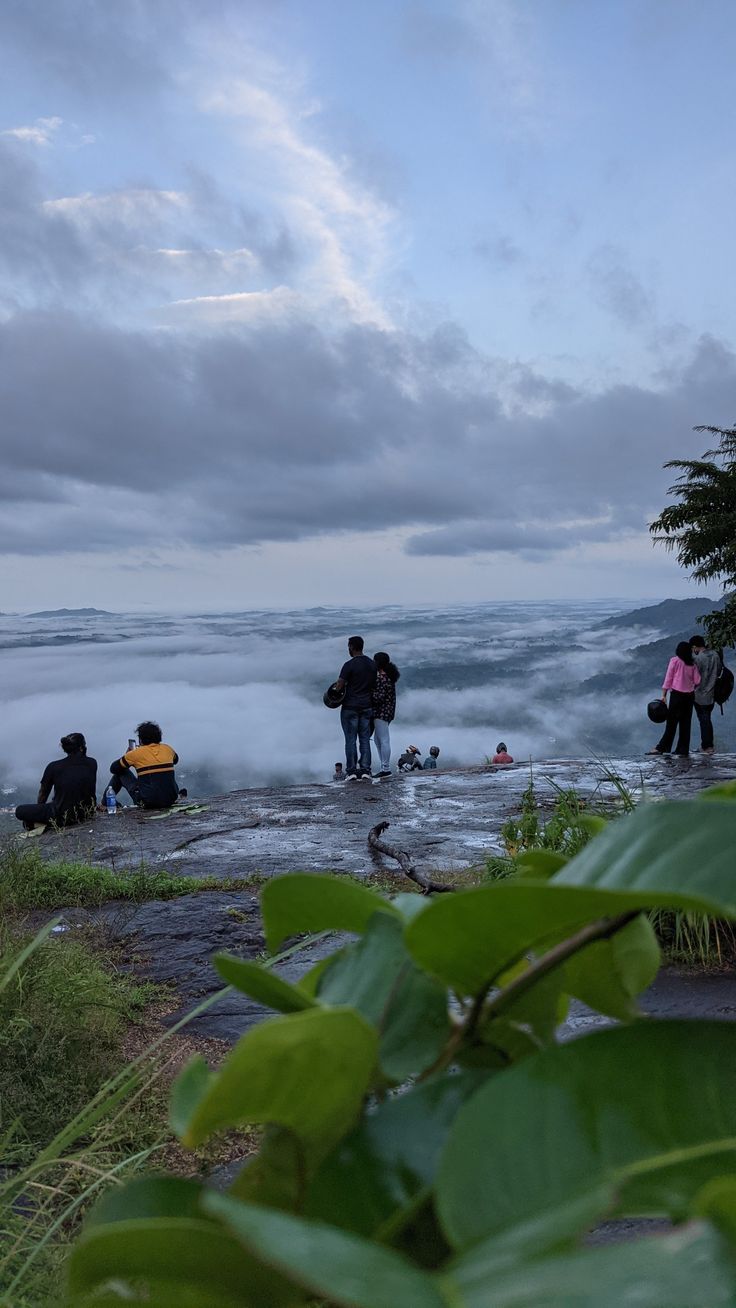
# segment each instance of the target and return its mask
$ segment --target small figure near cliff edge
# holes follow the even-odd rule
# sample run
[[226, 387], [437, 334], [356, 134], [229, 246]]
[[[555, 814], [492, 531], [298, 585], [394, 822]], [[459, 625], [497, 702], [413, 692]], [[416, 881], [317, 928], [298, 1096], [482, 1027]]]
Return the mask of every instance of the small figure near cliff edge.
[[345, 780], [345, 776], [342, 763], [338, 761], [334, 766], [335, 768], [333, 778], [333, 782], [341, 782]]
[[677, 644], [675, 654], [669, 661], [662, 689], [662, 701], [666, 703], [669, 691], [668, 715], [664, 732], [659, 742], [648, 754], [658, 755], [670, 753], [677, 732], [677, 744], [674, 754], [683, 757], [689, 756], [692, 712], [694, 704], [694, 693], [701, 680], [701, 675], [694, 661], [690, 642], [682, 641]]
[[421, 752], [415, 745], [409, 745], [404, 752], [398, 759], [398, 770], [403, 771], [422, 770], [422, 763], [420, 762]]
[[147, 721], [139, 724], [136, 730], [139, 742], [138, 747], [130, 749], [110, 765], [111, 778], [110, 785], [115, 795], [125, 788], [137, 806], [148, 809], [165, 808], [175, 804], [180, 793], [184, 795], [186, 791], [179, 791], [174, 769], [179, 760], [178, 753], [169, 745], [162, 742], [161, 727], [156, 722]]
[[370, 740], [373, 716], [373, 694], [376, 678], [376, 668], [372, 660], [363, 654], [364, 642], [361, 636], [351, 636], [348, 641], [349, 658], [343, 665], [335, 684], [338, 690], [345, 688], [345, 695], [340, 712], [345, 744], [347, 780], [371, 780], [371, 755]]
[[492, 759], [493, 765], [506, 764], [511, 764], [515, 761], [509, 753], [506, 744], [502, 741], [497, 744], [495, 753]]
[[428, 755], [425, 759], [423, 765], [423, 770], [435, 770], [437, 767], [437, 758], [439, 757], [440, 751], [439, 747], [435, 746], [431, 746]]
[[[23, 824], [26, 831], [32, 831], [35, 826], [43, 826], [45, 830], [79, 824], [94, 816], [96, 804], [96, 787], [97, 761], [87, 756], [86, 740], [82, 733], [73, 732], [61, 738], [60, 745], [66, 757], [48, 764], [43, 773], [36, 803], [16, 806], [15, 815]], [[49, 803], [49, 797], [53, 791], [53, 800]]]

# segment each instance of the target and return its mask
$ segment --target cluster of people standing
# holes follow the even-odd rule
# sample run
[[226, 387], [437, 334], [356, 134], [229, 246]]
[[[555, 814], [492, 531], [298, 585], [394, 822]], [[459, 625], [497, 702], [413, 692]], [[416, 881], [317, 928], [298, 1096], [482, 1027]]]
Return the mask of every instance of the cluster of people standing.
[[700, 726], [701, 742], [699, 752], [709, 755], [714, 753], [714, 736], [711, 716], [715, 702], [715, 689], [722, 667], [721, 659], [716, 651], [708, 648], [703, 637], [695, 634], [689, 641], [679, 641], [674, 655], [669, 661], [662, 689], [662, 700], [667, 706], [667, 716], [663, 734], [657, 745], [647, 752], [654, 755], [673, 753], [684, 758], [690, 751], [692, 714], [694, 708]]
[[400, 676], [399, 670], [385, 651], [378, 652], [371, 658], [365, 655], [363, 637], [351, 636], [348, 642], [348, 660], [344, 663], [334, 684], [337, 691], [344, 694], [341, 705], [341, 724], [345, 740], [346, 780], [372, 779], [371, 737], [373, 736], [379, 764], [378, 777], [391, 776], [390, 758], [391, 754], [390, 724], [394, 721], [396, 710], [396, 686]]
[[[27, 830], [67, 827], [89, 820], [97, 810], [97, 761], [88, 755], [85, 736], [79, 732], [73, 732], [61, 738], [60, 744], [64, 757], [47, 764], [42, 777], [36, 803], [18, 805], [14, 814]], [[108, 790], [113, 796], [112, 808], [118, 803], [117, 797], [124, 788], [136, 806], [148, 809], [167, 808], [188, 793], [178, 787], [174, 766], [180, 761], [177, 752], [162, 740], [161, 728], [153, 721], [139, 723], [136, 731], [138, 742], [131, 738], [127, 752], [111, 763]]]

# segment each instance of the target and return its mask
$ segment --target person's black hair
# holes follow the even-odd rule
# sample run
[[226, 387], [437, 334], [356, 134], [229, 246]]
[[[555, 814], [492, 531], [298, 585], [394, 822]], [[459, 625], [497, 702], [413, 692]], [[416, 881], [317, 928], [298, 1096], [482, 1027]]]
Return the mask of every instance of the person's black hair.
[[695, 635], [690, 638], [690, 645], [699, 648], [705, 648], [706, 643], [704, 639], [701, 635]]
[[496, 747], [496, 753], [507, 752], [507, 745], [503, 742], [499, 742]]
[[62, 748], [67, 755], [78, 753], [86, 754], [86, 741], [84, 735], [78, 732], [73, 732], [61, 738], [60, 743]]
[[689, 641], [682, 641], [678, 643], [675, 651], [676, 657], [680, 658], [686, 665], [693, 666], [694, 662], [691, 647]]
[[361, 652], [363, 651], [364, 645], [364, 639], [360, 636], [351, 636], [348, 640], [348, 644], [349, 648], [354, 648]]
[[160, 743], [162, 739], [162, 734], [160, 726], [156, 723], [151, 721], [147, 721], [139, 724], [136, 729], [137, 734], [142, 745], [147, 745]]
[[396, 666], [390, 659], [389, 655], [385, 651], [380, 651], [373, 655], [373, 661], [377, 669], [385, 672], [391, 682], [394, 684], [398, 681], [400, 674], [399, 670]]

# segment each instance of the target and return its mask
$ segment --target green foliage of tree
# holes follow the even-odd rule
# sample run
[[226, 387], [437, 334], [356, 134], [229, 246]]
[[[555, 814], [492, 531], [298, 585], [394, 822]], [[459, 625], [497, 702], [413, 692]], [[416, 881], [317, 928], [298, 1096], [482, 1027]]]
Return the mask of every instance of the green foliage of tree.
[[[706, 451], [700, 460], [673, 460], [663, 466], [680, 470], [680, 475], [668, 492], [677, 501], [666, 506], [649, 527], [655, 541], [676, 554], [679, 563], [699, 582], [719, 581], [725, 589], [736, 587], [736, 428], [727, 429], [711, 426], [698, 426], [693, 429], [719, 437], [718, 447]], [[711, 645], [720, 648], [736, 645], [736, 597], [730, 596], [725, 601], [724, 608], [702, 618]]]
[[[335, 876], [285, 877], [270, 883], [263, 916], [270, 941], [298, 928], [298, 913], [314, 932], [339, 925], [352, 936], [305, 985], [271, 984], [254, 969], [218, 957], [218, 969], [233, 983], [277, 1012], [243, 1037], [216, 1073], [197, 1060], [180, 1075], [171, 1118], [183, 1142], [194, 1144], [213, 1131], [252, 1122], [265, 1127], [261, 1150], [223, 1194], [195, 1181], [148, 1177], [115, 1189], [93, 1211], [71, 1258], [66, 1303], [77, 1308], [121, 1304], [278, 1308], [313, 1303], [365, 1308], [609, 1308], [634, 1301], [641, 1308], [715, 1308], [736, 1303], [736, 1043], [729, 1023], [643, 1019], [635, 1002], [655, 974], [659, 951], [645, 912], [658, 906], [681, 906], [736, 919], [733, 873], [736, 801], [723, 791], [708, 801], [647, 804], [608, 824], [573, 857], [563, 853], [535, 879], [533, 858], [513, 878], [438, 897], [349, 895]], [[592, 1249], [585, 1238], [602, 1220], [644, 1215], [670, 1218], [672, 1234]], [[569, 997], [576, 995], [620, 1023], [570, 1041], [557, 1041]]]

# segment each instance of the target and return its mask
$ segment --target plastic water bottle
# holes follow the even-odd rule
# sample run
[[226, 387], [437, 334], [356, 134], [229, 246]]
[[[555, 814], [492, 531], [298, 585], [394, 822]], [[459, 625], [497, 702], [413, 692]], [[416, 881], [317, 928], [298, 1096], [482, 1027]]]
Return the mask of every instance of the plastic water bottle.
[[115, 793], [111, 785], [107, 789], [105, 792], [105, 801], [106, 813], [109, 815], [117, 813], [117, 801]]

